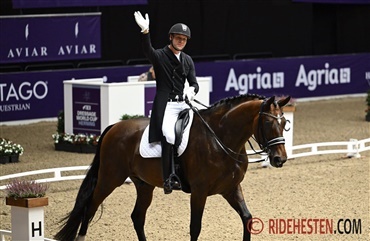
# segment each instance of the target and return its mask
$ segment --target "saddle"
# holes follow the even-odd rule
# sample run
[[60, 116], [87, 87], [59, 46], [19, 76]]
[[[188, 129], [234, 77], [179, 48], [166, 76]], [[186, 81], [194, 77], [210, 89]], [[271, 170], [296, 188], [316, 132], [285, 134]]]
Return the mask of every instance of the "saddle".
[[[174, 126], [176, 134], [175, 137], [175, 141], [174, 145], [178, 147], [176, 151], [180, 157], [186, 149], [188, 142], [189, 134], [192, 121], [194, 116], [192, 111], [187, 110], [179, 113], [178, 121]], [[161, 146], [160, 142], [149, 143], [149, 137], [148, 139], [149, 129], [149, 125], [145, 129], [141, 138], [139, 150], [140, 155], [144, 158], [157, 158], [161, 157]]]
[[176, 149], [177, 150], [181, 143], [185, 127], [188, 125], [190, 117], [189, 114], [189, 109], [185, 109], [179, 113], [178, 118], [175, 124], [175, 141], [174, 146]]

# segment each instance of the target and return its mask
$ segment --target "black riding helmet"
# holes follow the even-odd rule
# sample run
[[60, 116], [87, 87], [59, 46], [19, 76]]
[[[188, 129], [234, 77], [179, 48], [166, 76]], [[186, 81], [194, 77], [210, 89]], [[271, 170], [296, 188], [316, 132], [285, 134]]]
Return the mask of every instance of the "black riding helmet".
[[192, 38], [191, 37], [191, 32], [188, 26], [182, 23], [177, 23], [173, 25], [170, 29], [168, 34], [170, 35], [171, 34], [179, 34], [187, 36], [188, 39]]

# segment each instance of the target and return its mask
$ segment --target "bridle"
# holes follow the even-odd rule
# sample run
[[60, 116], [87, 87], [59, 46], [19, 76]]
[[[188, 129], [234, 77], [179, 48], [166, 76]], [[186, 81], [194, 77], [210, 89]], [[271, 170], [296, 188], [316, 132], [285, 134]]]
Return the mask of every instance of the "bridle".
[[[262, 120], [261, 116], [263, 115], [268, 116], [274, 119], [276, 119], [280, 126], [281, 122], [281, 121], [284, 117], [284, 113], [283, 112], [281, 116], [279, 115], [276, 116], [269, 113], [263, 112], [263, 109], [266, 103], [266, 100], [264, 100], [260, 108], [258, 124], [258, 130], [261, 135], [263, 141], [259, 142], [255, 141], [259, 144], [261, 151], [269, 153], [270, 151], [270, 147], [276, 145], [281, 144], [285, 144], [285, 138], [282, 136], [274, 138], [270, 140], [267, 140], [265, 133], [264, 128], [262, 128]], [[275, 107], [276, 106], [278, 105], [276, 101], [273, 103]]]
[[[191, 104], [189, 100], [185, 96], [185, 101], [189, 106], [198, 116], [214, 138], [221, 149], [231, 158], [235, 161], [241, 163], [245, 163], [231, 155], [242, 156], [246, 156], [255, 155], [263, 153], [269, 154], [271, 152], [270, 147], [276, 145], [281, 144], [285, 144], [285, 139], [283, 136], [274, 138], [270, 140], [267, 140], [265, 133], [262, 127], [262, 116], [265, 115], [275, 119], [280, 123], [282, 118], [285, 116], [281, 115], [275, 116], [269, 113], [263, 112], [263, 108], [266, 103], [266, 98], [262, 103], [260, 109], [258, 123], [258, 130], [262, 137], [262, 143], [258, 142], [255, 137], [251, 137], [259, 144], [261, 151], [256, 151], [250, 141], [248, 140], [250, 146], [254, 153], [250, 154], [238, 153], [232, 150], [223, 143], [218, 137], [212, 129], [199, 113], [198, 109]], [[254, 163], [262, 162], [266, 160], [268, 156], [267, 157], [253, 162]], [[193, 100], [197, 103], [202, 105], [206, 107], [205, 105], [196, 100]], [[277, 104], [275, 101], [274, 103], [275, 107]]]

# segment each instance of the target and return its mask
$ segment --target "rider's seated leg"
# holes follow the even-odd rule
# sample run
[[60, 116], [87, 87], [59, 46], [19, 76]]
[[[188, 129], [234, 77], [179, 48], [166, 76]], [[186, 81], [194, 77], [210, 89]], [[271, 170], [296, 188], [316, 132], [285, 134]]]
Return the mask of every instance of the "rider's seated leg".
[[171, 193], [173, 189], [177, 190], [181, 190], [181, 184], [179, 179], [173, 171], [172, 164], [173, 166], [173, 152], [172, 145], [165, 140], [164, 139], [161, 143], [162, 147], [162, 167], [164, 184], [164, 193], [167, 194]]

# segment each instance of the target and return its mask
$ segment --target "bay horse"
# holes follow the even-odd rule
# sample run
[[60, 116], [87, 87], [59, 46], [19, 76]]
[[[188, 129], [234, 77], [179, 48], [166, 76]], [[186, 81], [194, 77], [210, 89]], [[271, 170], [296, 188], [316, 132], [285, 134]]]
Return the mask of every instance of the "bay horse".
[[[242, 219], [243, 227], [243, 240], [248, 241], [251, 237], [250, 233], [252, 216], [246, 205], [240, 184], [244, 178], [248, 165], [245, 144], [252, 135], [263, 150], [267, 152], [271, 165], [275, 167], [282, 167], [287, 158], [284, 143], [283, 132], [286, 122], [282, 108], [289, 102], [290, 97], [278, 100], [274, 97], [266, 98], [256, 95], [247, 94], [223, 99], [217, 102], [207, 109], [199, 110], [198, 115], [194, 115], [187, 148], [179, 158], [183, 191], [190, 193], [191, 214], [190, 227], [190, 241], [196, 241], [200, 235], [202, 218], [207, 197], [216, 194], [222, 195]], [[146, 241], [144, 229], [146, 213], [151, 203], [154, 187], [163, 187], [162, 171], [160, 158], [144, 158], [140, 156], [139, 151], [140, 140], [145, 128], [149, 123], [149, 118], [137, 118], [122, 121], [107, 127], [101, 135], [93, 161], [79, 190], [73, 210], [63, 219], [64, 223], [55, 238], [62, 241], [85, 240], [88, 227], [100, 204], [113, 192], [115, 188], [121, 186], [128, 176], [133, 182], [137, 192], [137, 198], [131, 217], [139, 241]]]

